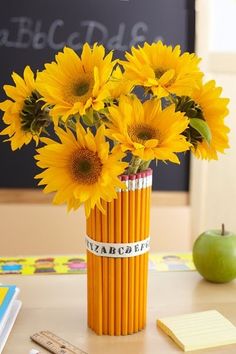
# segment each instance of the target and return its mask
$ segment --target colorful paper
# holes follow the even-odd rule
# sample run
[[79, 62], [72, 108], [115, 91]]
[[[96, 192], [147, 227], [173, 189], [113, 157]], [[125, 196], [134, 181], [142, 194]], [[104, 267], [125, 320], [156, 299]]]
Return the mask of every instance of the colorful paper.
[[24, 275], [51, 274], [82, 274], [86, 273], [86, 267], [87, 269], [86, 260], [86, 255], [78, 255], [56, 256], [45, 256], [23, 257], [4, 257], [0, 258], [0, 274], [20, 274]]
[[180, 253], [170, 252], [168, 253], [150, 253], [149, 256], [149, 270], [166, 271], [190, 271], [195, 270], [195, 267], [193, 261], [192, 254], [191, 252], [187, 253]]
[[[12, 257], [0, 257], [0, 275], [7, 274], [19, 274], [23, 275], [46, 274], [85, 274], [87, 271], [86, 255], [82, 254], [76, 254], [78, 255], [56, 256]], [[154, 271], [188, 271], [195, 270], [191, 253], [173, 253], [149, 253], [149, 270]]]

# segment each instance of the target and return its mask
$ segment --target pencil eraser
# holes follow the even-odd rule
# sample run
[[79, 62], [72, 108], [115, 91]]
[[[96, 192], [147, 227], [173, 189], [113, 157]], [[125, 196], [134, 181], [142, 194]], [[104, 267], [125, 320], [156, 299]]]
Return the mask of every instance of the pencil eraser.
[[142, 173], [140, 172], [136, 174], [136, 178], [138, 179], [142, 177]]
[[135, 174], [131, 174], [130, 176], [129, 174], [129, 180], [135, 180], [136, 179], [136, 175]]
[[152, 175], [152, 171], [153, 172], [151, 168], [148, 168], [146, 171], [148, 176]]

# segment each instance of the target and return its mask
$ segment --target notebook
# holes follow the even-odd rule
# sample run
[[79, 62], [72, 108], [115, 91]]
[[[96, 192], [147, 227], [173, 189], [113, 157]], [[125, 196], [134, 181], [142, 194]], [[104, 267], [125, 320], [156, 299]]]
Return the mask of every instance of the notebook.
[[5, 326], [2, 331], [0, 335], [0, 354], [1, 354], [4, 347], [11, 331], [15, 321], [20, 309], [22, 304], [21, 301], [17, 300], [15, 300], [13, 304], [10, 312], [6, 322]]
[[236, 327], [226, 318], [222, 314], [215, 310], [200, 312], [172, 317], [168, 317], [157, 320], [157, 326], [159, 327], [179, 345], [179, 347], [185, 351], [189, 351], [202, 349], [216, 347], [224, 345], [236, 343]]
[[21, 306], [21, 302], [17, 299], [18, 293], [19, 295], [19, 290], [16, 286], [12, 285], [0, 285], [0, 353], [1, 353], [3, 349], [9, 335]]

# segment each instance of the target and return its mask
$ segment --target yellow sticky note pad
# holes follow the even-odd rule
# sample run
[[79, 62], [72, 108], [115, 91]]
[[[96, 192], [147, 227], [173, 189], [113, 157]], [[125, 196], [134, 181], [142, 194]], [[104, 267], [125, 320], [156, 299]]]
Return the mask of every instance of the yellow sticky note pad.
[[230, 344], [236, 343], [236, 327], [218, 311], [212, 310], [196, 313], [182, 315], [174, 317], [168, 317], [157, 320], [157, 326], [159, 327], [169, 336], [185, 351], [189, 351], [220, 346]]

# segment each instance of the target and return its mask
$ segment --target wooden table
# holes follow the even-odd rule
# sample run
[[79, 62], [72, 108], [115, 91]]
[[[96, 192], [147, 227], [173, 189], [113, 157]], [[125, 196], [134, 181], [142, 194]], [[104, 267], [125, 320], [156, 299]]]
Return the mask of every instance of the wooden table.
[[[28, 354], [31, 348], [40, 348], [29, 340], [29, 336], [38, 331], [47, 329], [67, 340], [90, 354], [133, 354], [169, 354], [183, 352], [166, 335], [156, 328], [156, 318], [213, 309], [218, 310], [236, 325], [236, 282], [225, 284], [213, 284], [206, 282], [195, 272], [162, 272], [151, 271], [149, 277], [148, 323], [146, 330], [133, 335], [120, 337], [98, 336], [88, 329], [86, 323], [86, 275], [70, 275], [0, 276], [0, 282], [7, 284], [17, 284], [21, 290], [20, 298], [24, 303], [4, 350], [2, 354]], [[216, 353], [225, 354], [236, 353], [236, 344], [227, 346], [194, 352], [195, 353]], [[46, 350], [40, 349], [40, 353], [48, 353]]]

